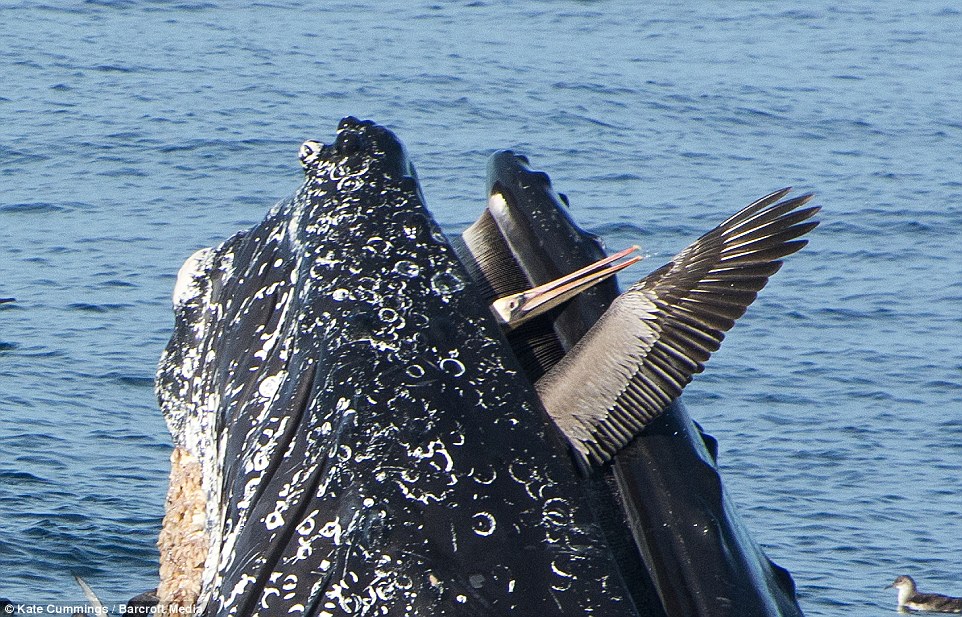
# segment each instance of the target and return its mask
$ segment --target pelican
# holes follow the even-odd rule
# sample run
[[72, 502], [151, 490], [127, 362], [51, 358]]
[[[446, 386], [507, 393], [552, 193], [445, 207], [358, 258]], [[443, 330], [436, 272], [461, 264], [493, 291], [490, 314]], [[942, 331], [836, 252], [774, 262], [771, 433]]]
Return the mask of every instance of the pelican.
[[[819, 224], [809, 220], [820, 208], [801, 208], [813, 197], [809, 194], [779, 202], [790, 189], [781, 189], [754, 202], [709, 231], [667, 263], [633, 285], [616, 299], [585, 335], [536, 385], [543, 404], [585, 464], [605, 464], [673, 401], [719, 346], [724, 337], [782, 264], [780, 259], [801, 249], [808, 241], [798, 239]], [[496, 300], [494, 309], [509, 322], [531, 318], [530, 312], [553, 304], [542, 297], [548, 295], [563, 296], [582, 282], [563, 279], [537, 287], [533, 298], [530, 290]], [[595, 266], [586, 267], [592, 278]], [[492, 201], [504, 201], [496, 193]]]

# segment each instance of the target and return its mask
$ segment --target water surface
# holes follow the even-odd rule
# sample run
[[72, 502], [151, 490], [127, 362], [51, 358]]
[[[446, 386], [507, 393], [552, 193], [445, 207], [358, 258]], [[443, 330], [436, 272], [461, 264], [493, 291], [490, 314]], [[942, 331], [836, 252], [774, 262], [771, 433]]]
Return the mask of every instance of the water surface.
[[331, 140], [338, 118], [350, 114], [374, 119], [397, 131], [418, 167], [428, 206], [451, 234], [475, 220], [483, 205], [485, 159], [498, 147], [522, 150], [570, 196], [576, 219], [617, 248], [640, 242], [649, 258], [621, 280], [638, 278], [747, 202], [784, 185], [816, 193], [825, 213], [809, 247], [788, 262], [684, 396], [691, 412], [720, 442], [724, 479], [747, 523], [772, 558], [793, 571], [807, 616], [880, 615], [894, 611], [894, 593], [881, 590], [899, 573], [911, 574], [928, 588], [961, 595], [962, 485], [962, 105], [962, 14], [948, 2], [809, 2], [800, 10], [769, 2], [692, 3], [605, 1], [338, 3], [262, 2], [242, 10], [223, 2], [11, 1], [0, 6], [0, 297], [16, 297], [0, 314], [0, 595], [32, 604], [79, 599], [70, 573], [80, 573], [105, 599], [121, 601], [156, 585], [157, 540], [171, 443], [151, 390], [154, 367], [172, 326], [169, 296], [178, 267], [193, 252], [252, 224], [299, 183], [298, 145], [305, 139]]

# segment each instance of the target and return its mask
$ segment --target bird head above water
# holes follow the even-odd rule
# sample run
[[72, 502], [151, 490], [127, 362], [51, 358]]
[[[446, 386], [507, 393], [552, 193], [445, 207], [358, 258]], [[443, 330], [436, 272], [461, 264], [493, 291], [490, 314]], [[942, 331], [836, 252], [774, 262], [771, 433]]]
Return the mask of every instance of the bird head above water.
[[890, 584], [885, 588], [906, 588], [915, 589], [916, 585], [915, 581], [911, 576], [905, 575], [900, 575]]
[[902, 598], [903, 594], [907, 596], [916, 593], [916, 583], [912, 577], [907, 575], [900, 575], [890, 584], [886, 586], [886, 589], [894, 588], [898, 590], [900, 599]]

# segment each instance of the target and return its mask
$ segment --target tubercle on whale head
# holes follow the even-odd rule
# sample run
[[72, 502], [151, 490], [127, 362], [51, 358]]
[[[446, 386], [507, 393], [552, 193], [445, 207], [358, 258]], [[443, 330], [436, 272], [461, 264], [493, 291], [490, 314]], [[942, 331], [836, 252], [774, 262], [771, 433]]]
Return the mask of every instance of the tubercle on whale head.
[[336, 138], [333, 143], [327, 145], [315, 140], [306, 140], [300, 148], [299, 158], [308, 179], [335, 170], [340, 169], [351, 175], [358, 175], [369, 170], [375, 170], [387, 177], [399, 181], [409, 178], [417, 182], [417, 174], [401, 141], [389, 130], [368, 120], [359, 120], [351, 116], [343, 118], [338, 125]]

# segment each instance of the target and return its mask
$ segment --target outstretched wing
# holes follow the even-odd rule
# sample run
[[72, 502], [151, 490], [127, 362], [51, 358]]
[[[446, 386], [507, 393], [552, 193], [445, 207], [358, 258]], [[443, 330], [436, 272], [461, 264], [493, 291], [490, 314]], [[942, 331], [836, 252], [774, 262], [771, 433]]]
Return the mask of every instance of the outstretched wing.
[[809, 194], [779, 202], [790, 190], [785, 188], [754, 202], [690, 245], [668, 263], [633, 285], [619, 297], [579, 343], [536, 384], [545, 407], [580, 455], [590, 463], [603, 463], [609, 459], [678, 396], [696, 373], [701, 372], [711, 353], [718, 349], [724, 336], [782, 264], [780, 259], [799, 250], [808, 242], [799, 238], [819, 224], [809, 220], [820, 208], [803, 206], [813, 197]]

